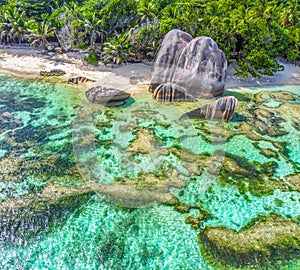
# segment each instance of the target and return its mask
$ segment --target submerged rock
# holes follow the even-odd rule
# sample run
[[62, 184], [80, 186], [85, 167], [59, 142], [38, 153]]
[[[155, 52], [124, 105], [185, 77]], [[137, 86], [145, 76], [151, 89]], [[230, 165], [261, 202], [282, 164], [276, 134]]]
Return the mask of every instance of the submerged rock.
[[20, 198], [13, 198], [0, 202], [0, 240], [11, 241], [16, 242], [16, 239], [20, 239], [20, 241], [25, 241], [24, 237], [36, 236], [41, 230], [47, 230], [51, 226], [51, 222], [55, 222], [64, 215], [66, 210], [74, 210], [86, 200], [87, 196], [93, 194], [93, 190], [89, 187], [85, 186], [75, 187], [67, 187], [54, 184], [50, 184], [45, 186], [41, 193], [26, 195]]
[[[284, 110], [281, 110], [278, 114], [274, 108], [273, 107], [271, 112], [261, 106], [257, 107], [255, 104], [254, 108], [249, 109], [250, 116], [248, 117], [249, 121], [249, 125], [253, 126], [252, 127], [252, 130], [256, 130], [257, 134], [267, 135], [273, 137], [281, 136], [286, 135], [290, 132], [286, 131], [282, 125], [285, 121], [284, 118], [280, 117], [280, 115], [283, 115]], [[284, 109], [284, 105], [283, 108]]]
[[199, 229], [201, 224], [202, 223], [200, 218], [198, 217], [188, 216], [185, 220], [185, 222], [186, 224], [190, 224], [193, 229]]
[[146, 206], [171, 200], [174, 196], [168, 192], [168, 186], [154, 185], [141, 190], [129, 185], [128, 186], [116, 183], [110, 184], [101, 184], [92, 182], [76, 186], [64, 186], [56, 184], [48, 184], [38, 193], [25, 195], [19, 198], [11, 198], [4, 201], [0, 201], [0, 241], [10, 242], [13, 244], [20, 244], [30, 237], [37, 237], [41, 232], [49, 230], [53, 222], [59, 225], [59, 220], [66, 218], [68, 215], [82, 204], [95, 193], [99, 194], [103, 198], [115, 204], [129, 208], [134, 208]]
[[223, 97], [217, 100], [211, 104], [207, 104], [201, 107], [184, 114], [180, 117], [180, 120], [187, 118], [198, 118], [203, 119], [218, 120], [222, 120], [229, 121], [232, 119], [236, 106], [237, 108], [238, 101], [235, 97], [231, 96], [227, 96], [229, 97]]
[[268, 217], [259, 217], [249, 222], [247, 226], [242, 229], [238, 232], [224, 227], [207, 227], [201, 231], [199, 236], [203, 244], [205, 252], [213, 255], [215, 263], [217, 261], [227, 264], [238, 264], [238, 266], [245, 265], [252, 263], [267, 263], [268, 266], [272, 260], [284, 259], [288, 259], [296, 254], [300, 255], [300, 226], [294, 221], [285, 220], [275, 214]]
[[125, 91], [120, 90], [111, 88], [107, 88], [99, 86], [97, 86], [89, 89], [85, 94], [88, 100], [94, 103], [102, 104], [108, 106], [121, 106], [125, 104], [125, 100], [129, 98], [130, 94], [125, 92]]
[[86, 78], [87, 77], [80, 76], [79, 77], [71, 78], [68, 80], [68, 83], [75, 84], [83, 83], [88, 82], [96, 82], [95, 80]]
[[113, 203], [122, 207], [131, 208], [135, 208], [146, 207], [167, 201], [171, 200], [175, 196], [168, 192], [168, 185], [155, 185], [147, 187], [143, 187], [142, 189], [135, 188], [134, 186], [128, 185], [124, 185], [117, 183], [103, 185], [96, 183], [88, 183], [87, 185], [103, 198]]
[[133, 141], [130, 146], [125, 150], [128, 152], [132, 152], [137, 154], [139, 153], [144, 154], [148, 154], [153, 153], [154, 149], [154, 137], [149, 130], [145, 130], [143, 131], [138, 131], [136, 135], [137, 135], [137, 138], [133, 140]]
[[300, 176], [297, 172], [296, 174], [287, 176], [284, 178], [286, 178], [286, 182], [287, 182], [291, 185], [289, 185], [291, 189], [296, 191], [300, 192]]
[[220, 50], [215, 42], [211, 38], [203, 36], [194, 39], [188, 34], [179, 30], [173, 30], [167, 33], [163, 41], [154, 67], [149, 90], [154, 91], [158, 85], [162, 85], [168, 83], [174, 83], [184, 88], [189, 93], [196, 97], [210, 97], [222, 95], [225, 86], [227, 63], [224, 53]]
[[256, 94], [256, 101], [259, 103], [264, 103], [272, 101], [282, 102], [286, 102], [295, 101], [296, 99], [296, 95], [290, 92], [283, 91], [273, 92], [263, 91]]
[[40, 75], [43, 76], [62, 76], [66, 74], [66, 72], [60, 69], [53, 69], [49, 71], [40, 71]]
[[185, 89], [173, 83], [167, 83], [165, 84], [159, 85], [155, 90], [153, 94], [153, 98], [158, 101], [161, 102], [167, 102], [186, 101], [195, 101], [195, 98], [191, 95], [187, 93]]
[[174, 210], [175, 210], [181, 213], [187, 213], [189, 212], [191, 208], [190, 205], [184, 204], [180, 204], [176, 206], [175, 205]]

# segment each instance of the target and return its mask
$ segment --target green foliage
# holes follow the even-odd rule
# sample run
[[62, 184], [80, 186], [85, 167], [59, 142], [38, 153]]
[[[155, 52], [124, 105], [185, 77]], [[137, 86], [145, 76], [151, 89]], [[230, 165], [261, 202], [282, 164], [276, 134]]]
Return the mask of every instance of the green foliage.
[[[45, 27], [45, 21], [57, 30], [67, 27], [73, 38], [73, 46], [84, 48], [90, 48], [101, 51], [106, 61], [117, 62], [123, 62], [133, 53], [138, 57], [154, 57], [156, 52], [163, 37], [169, 30], [176, 28], [187, 32], [194, 36], [211, 36], [226, 55], [227, 59], [235, 59], [239, 65], [237, 73], [244, 76], [250, 75], [258, 77], [264, 74], [270, 75], [283, 68], [274, 60], [279, 56], [291, 60], [300, 59], [300, 13], [298, 0], [257, 0], [253, 1], [247, 0], [152, 0], [36, 0], [0, 0], [0, 35], [1, 42], [11, 43], [15, 42], [28, 41], [28, 36], [38, 36], [37, 31], [42, 32], [46, 30], [37, 30], [38, 26], [33, 27], [31, 21], [41, 24], [39, 28]], [[56, 40], [56, 31], [48, 31], [44, 44], [48, 38]]]
[[27, 27], [25, 20], [25, 12], [21, 9], [17, 7], [15, 1], [9, 1], [9, 2], [6, 6], [1, 8], [0, 11], [0, 41], [6, 43], [11, 43], [20, 42], [24, 40], [25, 39], [25, 35], [28, 34]]
[[89, 63], [90, 63], [95, 66], [98, 66], [98, 60], [96, 54], [96, 52], [92, 50], [90, 51], [89, 52], [87, 58], [86, 56], [84, 60]]
[[154, 26], [150, 26], [139, 29], [136, 33], [132, 35], [133, 51], [136, 57], [141, 58], [148, 58], [152, 59], [159, 47], [159, 41], [158, 34], [159, 30], [155, 24]]
[[108, 42], [104, 43], [103, 50], [103, 51], [104, 61], [103, 59], [104, 64], [111, 63], [120, 64], [126, 62], [131, 55], [132, 57], [132, 45], [130, 42], [130, 32], [125, 32], [124, 30], [121, 34], [117, 34], [115, 37], [111, 38], [108, 39]]
[[252, 75], [254, 77], [259, 77], [262, 75], [270, 75], [270, 76], [274, 75], [274, 72], [279, 71], [284, 69], [283, 65], [279, 65], [276, 61], [271, 59], [267, 53], [263, 50], [258, 50], [254, 49], [243, 59], [245, 60], [240, 60], [238, 63], [239, 67], [237, 70], [237, 74], [243, 76], [243, 77], [247, 77], [248, 73]]
[[137, 8], [137, 1], [133, 0], [109, 0], [105, 5], [100, 11], [101, 21], [102, 19], [101, 26], [110, 35], [115, 32], [120, 33], [123, 29], [130, 30], [132, 26], [136, 24], [139, 18], [136, 12]]
[[29, 38], [29, 42], [30, 42], [32, 46], [37, 46], [44, 49], [48, 47], [46, 46], [50, 46], [50, 44], [47, 39], [49, 37], [53, 35], [55, 30], [55, 27], [52, 26], [50, 21], [49, 21], [45, 19], [45, 20], [40, 23], [38, 23], [32, 20], [29, 23], [29, 27], [31, 31], [31, 34]]

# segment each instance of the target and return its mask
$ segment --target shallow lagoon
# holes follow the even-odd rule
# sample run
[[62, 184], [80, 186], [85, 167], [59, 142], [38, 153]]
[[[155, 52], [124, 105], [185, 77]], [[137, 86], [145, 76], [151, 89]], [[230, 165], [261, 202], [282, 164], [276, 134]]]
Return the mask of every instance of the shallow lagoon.
[[[284, 220], [293, 220], [298, 223], [300, 215], [299, 177], [300, 163], [299, 124], [300, 86], [283, 86], [228, 90], [226, 94], [235, 95], [239, 100], [236, 117], [229, 124], [200, 120], [177, 121], [180, 115], [187, 111], [210, 101], [202, 100], [197, 103], [168, 105], [155, 103], [149, 94], [136, 94], [126, 107], [118, 108], [106, 108], [92, 105], [86, 101], [82, 92], [62, 84], [23, 80], [3, 75], [0, 82], [1, 101], [0, 110], [0, 191], [0, 198], [3, 202], [41, 193], [45, 186], [57, 184], [69, 187], [83, 185], [88, 182], [128, 187], [129, 193], [118, 192], [113, 195], [99, 192], [86, 197], [75, 207], [65, 207], [64, 202], [54, 206], [62, 211], [57, 218], [51, 218], [49, 213], [39, 215], [31, 227], [27, 224], [33, 221], [28, 217], [22, 218], [21, 224], [1, 222], [0, 255], [1, 269], [221, 269], [236, 268], [237, 264], [214, 257], [206, 250], [198, 236], [204, 227], [222, 226], [239, 231], [256, 217], [277, 214]], [[288, 259], [284, 253], [280, 259], [270, 256], [266, 260], [280, 269], [295, 269], [299, 264], [298, 255]], [[148, 192], [156, 192], [161, 203], [142, 197]], [[260, 263], [244, 262], [239, 268], [263, 267]], [[176, 204], [164, 200], [166, 193], [176, 198]], [[26, 227], [26, 234], [21, 230], [22, 225]], [[48, 224], [44, 226], [34, 226], [40, 223]], [[139, 201], [133, 195], [137, 191]]]

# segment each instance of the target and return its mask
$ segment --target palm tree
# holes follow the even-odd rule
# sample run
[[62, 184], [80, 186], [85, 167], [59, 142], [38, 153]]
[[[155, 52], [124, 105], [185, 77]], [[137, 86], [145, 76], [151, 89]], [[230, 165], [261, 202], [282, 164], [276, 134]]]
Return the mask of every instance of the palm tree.
[[32, 46], [36, 46], [36, 44], [39, 48], [43, 48], [44, 49], [51, 45], [47, 39], [47, 38], [51, 36], [54, 36], [54, 31], [55, 33], [56, 28], [52, 26], [50, 22], [47, 20], [45, 20], [40, 23], [35, 23], [37, 22], [32, 21], [31, 26], [30, 24], [31, 34], [30, 41]]
[[142, 16], [140, 20], [142, 22], [146, 21], [146, 26], [147, 28], [156, 17], [157, 17], [158, 13], [159, 6], [159, 2], [154, 0], [141, 0], [138, 6], [138, 13], [141, 17]]
[[117, 64], [119, 64], [127, 61], [130, 56], [132, 56], [132, 45], [130, 41], [130, 31], [128, 32], [123, 31], [121, 34], [116, 34], [116, 36], [108, 39], [108, 42], [104, 43], [103, 50], [104, 61], [103, 61], [105, 64], [111, 62]]
[[25, 14], [26, 13], [12, 4], [8, 4], [0, 10], [0, 40], [3, 42], [9, 43], [16, 42], [20, 42], [23, 38], [26, 31]]
[[84, 23], [85, 35], [87, 37], [89, 37], [89, 42], [90, 46], [94, 49], [96, 48], [96, 41], [99, 36], [100, 38], [100, 47], [102, 47], [104, 39], [105, 33], [104, 31], [100, 29], [100, 26], [101, 20], [96, 17], [95, 13], [93, 13], [91, 17], [86, 17], [82, 19], [83, 25]]

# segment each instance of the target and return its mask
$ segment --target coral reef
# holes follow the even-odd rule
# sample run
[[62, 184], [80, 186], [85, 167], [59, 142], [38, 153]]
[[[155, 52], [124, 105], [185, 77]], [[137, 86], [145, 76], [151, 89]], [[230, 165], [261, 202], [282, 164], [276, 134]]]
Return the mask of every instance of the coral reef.
[[295, 254], [300, 255], [300, 227], [295, 221], [285, 220], [276, 215], [271, 215], [268, 217], [258, 217], [238, 232], [224, 227], [206, 227], [202, 230], [200, 230], [199, 237], [200, 240], [203, 244], [203, 252], [210, 257], [213, 257], [214, 262], [217, 264], [224, 264], [238, 267], [252, 264], [270, 266], [271, 262], [276, 263], [276, 260], [291, 259]]

